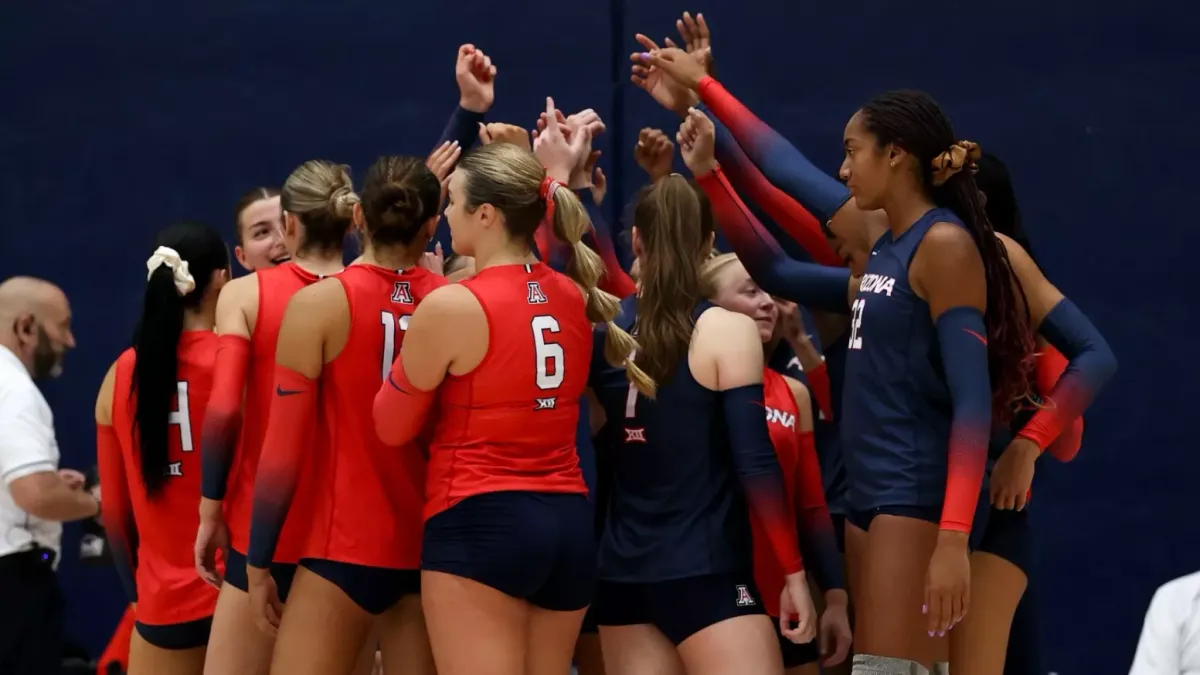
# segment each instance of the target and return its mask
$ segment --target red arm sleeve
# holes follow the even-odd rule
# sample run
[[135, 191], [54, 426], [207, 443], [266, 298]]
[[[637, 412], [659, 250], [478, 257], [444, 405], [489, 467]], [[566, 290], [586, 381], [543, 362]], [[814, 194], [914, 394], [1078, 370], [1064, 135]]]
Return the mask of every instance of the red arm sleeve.
[[132, 508], [131, 495], [119, 440], [114, 428], [110, 425], [96, 424], [98, 470], [101, 489], [101, 516], [112, 552], [114, 562], [123, 587], [130, 601], [137, 602], [136, 575], [137, 528]]
[[832, 422], [834, 418], [832, 407], [831, 383], [826, 363], [822, 361], [820, 365], [804, 374], [808, 381], [808, 387], [825, 421]]
[[304, 454], [312, 444], [316, 428], [318, 382], [286, 367], [276, 364], [275, 375], [275, 395], [270, 408], [268, 424], [255, 480], [248, 563], [259, 568], [267, 568], [273, 560], [279, 536], [291, 506]]
[[799, 445], [798, 470], [798, 488], [793, 495], [803, 557], [823, 591], [844, 588], [843, 564], [824, 494], [824, 487], [813, 432], [798, 432]]
[[[1054, 347], [1047, 345], [1038, 357], [1035, 374], [1038, 392], [1048, 393], [1052, 391], [1067, 368], [1068, 360]], [[1073, 418], [1071, 424], [1045, 449], [1056, 459], [1063, 462], [1071, 461], [1076, 456], [1081, 445], [1084, 423], [1083, 416]]]
[[373, 415], [377, 436], [386, 444], [399, 446], [418, 439], [424, 430], [426, 421], [435, 396], [435, 391], [421, 391], [409, 382], [404, 369], [402, 357], [397, 355], [387, 378], [376, 395], [373, 406]]
[[219, 501], [224, 499], [238, 439], [241, 431], [243, 396], [250, 359], [251, 344], [249, 339], [238, 335], [221, 335], [218, 339], [218, 346], [214, 370], [212, 390], [205, 413], [202, 435], [202, 497]]

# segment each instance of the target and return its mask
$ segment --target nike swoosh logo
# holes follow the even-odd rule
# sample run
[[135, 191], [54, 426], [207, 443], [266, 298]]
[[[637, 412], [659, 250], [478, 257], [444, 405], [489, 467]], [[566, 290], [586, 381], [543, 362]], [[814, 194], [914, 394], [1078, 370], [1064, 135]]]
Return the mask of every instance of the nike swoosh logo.
[[968, 329], [964, 329], [965, 332], [971, 335], [977, 339], [986, 346], [988, 343], [987, 338], [979, 334], [974, 331]]
[[278, 396], [287, 396], [299, 394], [303, 393], [303, 390], [286, 390], [281, 387], [277, 385], [277, 390], [276, 392]]

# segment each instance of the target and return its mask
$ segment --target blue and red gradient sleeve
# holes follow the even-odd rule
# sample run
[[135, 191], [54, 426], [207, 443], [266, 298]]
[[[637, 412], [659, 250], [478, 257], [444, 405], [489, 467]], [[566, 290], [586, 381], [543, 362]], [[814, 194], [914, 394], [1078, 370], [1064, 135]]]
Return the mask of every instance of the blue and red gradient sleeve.
[[[478, 113], [456, 106], [449, 119], [435, 147], [440, 147], [444, 142], [457, 141], [464, 154], [472, 149], [478, 139], [479, 124], [485, 119], [484, 113]], [[433, 250], [434, 243], [441, 244], [446, 251], [452, 250], [449, 228], [444, 225], [444, 216], [439, 215], [439, 226], [431, 243], [429, 250]]]
[[316, 432], [318, 382], [284, 366], [275, 365], [275, 394], [270, 409], [268, 426], [261, 451], [254, 489], [249, 549], [247, 555], [248, 564], [258, 568], [268, 568], [273, 561], [279, 537], [291, 507], [305, 452], [311, 445]]
[[825, 498], [823, 483], [813, 431], [798, 432], [799, 447], [798, 468], [798, 488], [793, 496], [799, 534], [799, 544], [803, 557], [821, 589], [825, 591], [845, 588], [842, 556], [838, 549], [837, 540]]
[[204, 498], [219, 501], [225, 498], [229, 477], [242, 424], [243, 397], [247, 373], [249, 368], [251, 344], [247, 338], [237, 335], [221, 335], [218, 340], [211, 395], [205, 413], [202, 431], [201, 466], [201, 493]]
[[408, 379], [403, 364], [403, 354], [395, 358], [388, 376], [377, 393], [373, 405], [373, 417], [377, 436], [386, 444], [399, 446], [418, 439], [426, 432], [431, 418], [428, 413], [434, 401], [436, 391], [423, 391], [416, 388]]
[[[1044, 394], [1052, 391], [1068, 367], [1069, 363], [1065, 356], [1052, 346], [1047, 345], [1038, 356], [1035, 371], [1037, 391]], [[1044, 450], [1060, 462], [1069, 462], [1076, 456], [1081, 446], [1085, 420], [1081, 416], [1074, 419], [1068, 427]]]
[[785, 241], [789, 239], [799, 245], [806, 255], [800, 257], [787, 250], [791, 257], [824, 265], [837, 267], [844, 266], [844, 262], [838, 257], [829, 244], [819, 221], [801, 204], [769, 182], [746, 154], [723, 123], [714, 115], [710, 115], [716, 130], [716, 157], [727, 178], [747, 204], [759, 207], [767, 217], [765, 221], [755, 208], [754, 213], [773, 236], [779, 237], [767, 220], [785, 233], [787, 238], [780, 238], [780, 246], [786, 249]]
[[458, 141], [463, 153], [469, 151], [478, 139], [479, 124], [484, 120], [486, 114], [474, 112], [457, 105], [445, 127], [435, 147], [439, 147], [446, 142]]
[[981, 491], [986, 465], [991, 426], [992, 401], [984, 314], [976, 307], [960, 306], [944, 311], [935, 322], [944, 371], [951, 398], [952, 416], [948, 453], [947, 477], [940, 529], [969, 533]]
[[1117, 366], [1116, 357], [1101, 334], [1086, 316], [1068, 299], [1063, 298], [1045, 317], [1039, 329], [1040, 334], [1069, 360], [1066, 370], [1043, 398], [1043, 404], [1018, 435], [1034, 442], [1044, 450], [1050, 448], [1054, 442], [1086, 409], [1115, 373]]
[[123, 588], [130, 602], [137, 602], [136, 574], [137, 564], [138, 532], [133, 512], [130, 490], [118, 436], [111, 425], [96, 424], [99, 483], [102, 491], [101, 515], [116, 569]]
[[818, 366], [809, 371], [804, 371], [808, 387], [824, 420], [828, 422], [834, 422], [831, 382], [826, 362], [823, 360]]
[[849, 199], [849, 191], [845, 186], [813, 165], [804, 155], [783, 137], [763, 122], [713, 78], [707, 76], [699, 82], [698, 91], [702, 101], [728, 128], [737, 142], [769, 182], [797, 201], [822, 222], [828, 221]]
[[613, 234], [602, 214], [601, 210], [587, 190], [578, 193], [592, 224], [591, 231], [584, 235], [584, 243], [598, 253], [604, 263], [605, 273], [598, 284], [599, 288], [619, 298], [623, 299], [636, 293], [636, 285], [621, 265], [616, 251]]
[[[591, 195], [586, 190], [577, 193], [590, 219], [591, 228], [583, 237], [583, 243], [594, 251], [601, 257], [605, 270], [597, 285], [600, 289], [622, 299], [636, 293], [636, 285], [621, 266], [617, 256], [611, 233]], [[564, 272], [571, 259], [572, 253], [570, 246], [554, 237], [550, 226], [544, 221], [535, 233], [535, 246], [538, 257], [553, 269], [560, 272]]]
[[757, 284], [770, 294], [813, 308], [843, 313], [847, 313], [850, 275], [849, 269], [834, 268], [793, 260], [786, 255], [777, 242], [756, 219], [739, 197], [719, 167], [709, 174], [695, 178], [710, 200], [716, 219], [739, 258]]
[[783, 475], [768, 431], [764, 407], [764, 391], [762, 383], [738, 387], [720, 392], [724, 415], [728, 428], [730, 444], [733, 450], [733, 461], [752, 516], [762, 525], [776, 559], [785, 574], [797, 573], [803, 569], [803, 561], [799, 549], [794, 510], [789, 503]]

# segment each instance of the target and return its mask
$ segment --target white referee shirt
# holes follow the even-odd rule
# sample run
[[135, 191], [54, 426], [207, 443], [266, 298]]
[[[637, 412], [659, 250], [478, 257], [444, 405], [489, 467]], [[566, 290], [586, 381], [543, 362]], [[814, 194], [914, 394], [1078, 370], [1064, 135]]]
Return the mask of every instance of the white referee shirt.
[[1200, 571], [1169, 582], [1160, 587], [1151, 601], [1144, 623], [1130, 675], [1200, 675]]
[[32, 516], [18, 507], [13, 500], [9, 487], [13, 481], [43, 471], [57, 471], [60, 457], [54, 431], [51, 409], [32, 379], [24, 365], [12, 351], [0, 344], [0, 482], [0, 556], [30, 549], [37, 545], [60, 552], [62, 523], [48, 521]]

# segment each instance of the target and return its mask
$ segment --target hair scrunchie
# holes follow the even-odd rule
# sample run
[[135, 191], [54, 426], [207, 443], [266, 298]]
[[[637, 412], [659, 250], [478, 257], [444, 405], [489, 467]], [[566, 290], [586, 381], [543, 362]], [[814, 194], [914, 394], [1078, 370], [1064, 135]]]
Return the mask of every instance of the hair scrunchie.
[[147, 261], [146, 265], [148, 270], [147, 279], [149, 280], [158, 268], [165, 265], [172, 270], [174, 284], [178, 294], [183, 297], [194, 290], [196, 285], [193, 277], [190, 273], [187, 261], [183, 260], [177, 251], [169, 247], [159, 246]]
[[977, 161], [981, 158], [982, 154], [980, 147], [976, 143], [969, 141], [957, 141], [951, 147], [934, 158], [932, 162], [932, 183], [935, 187], [943, 185], [952, 177], [965, 168], [974, 173], [977, 169]]

